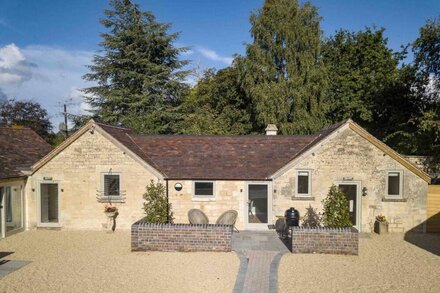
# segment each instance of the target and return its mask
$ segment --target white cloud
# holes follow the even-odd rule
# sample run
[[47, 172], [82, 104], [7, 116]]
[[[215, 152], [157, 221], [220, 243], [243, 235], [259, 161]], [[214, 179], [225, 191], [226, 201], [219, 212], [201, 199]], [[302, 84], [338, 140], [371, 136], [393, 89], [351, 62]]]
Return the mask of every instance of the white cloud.
[[210, 60], [219, 62], [229, 65], [232, 63], [233, 59], [232, 57], [222, 56], [219, 55], [216, 51], [203, 47], [198, 46], [198, 47], [195, 48], [195, 50]]
[[45, 46], [29, 46], [20, 48], [13, 44], [10, 44], [0, 48], [0, 91], [9, 98], [26, 99], [31, 99], [39, 103], [48, 110], [55, 128], [62, 119], [61, 113], [63, 104], [67, 101], [68, 107], [68, 111], [74, 114], [84, 113], [87, 108], [87, 104], [83, 101], [81, 89], [91, 85], [82, 79], [83, 75], [89, 71], [85, 66], [90, 64], [94, 53], [89, 51], [74, 50]]
[[4, 86], [13, 85], [18, 85], [28, 80], [32, 77], [32, 72], [35, 66], [35, 65], [27, 61], [21, 50], [14, 44], [10, 44], [0, 48], [0, 87]]

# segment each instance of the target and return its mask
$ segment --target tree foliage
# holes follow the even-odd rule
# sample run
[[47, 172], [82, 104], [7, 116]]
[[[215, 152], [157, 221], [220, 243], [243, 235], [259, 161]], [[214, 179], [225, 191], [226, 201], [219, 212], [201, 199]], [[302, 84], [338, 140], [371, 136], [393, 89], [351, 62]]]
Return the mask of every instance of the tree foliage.
[[250, 103], [247, 99], [245, 94], [242, 90], [238, 81], [238, 73], [236, 67], [229, 67], [217, 72], [213, 69], [207, 70], [196, 86], [192, 89], [190, 93], [183, 103], [181, 109], [184, 114], [182, 124], [183, 133], [192, 134], [247, 134], [251, 132], [253, 128], [251, 116]]
[[276, 123], [282, 134], [304, 134], [313, 132], [321, 128], [325, 124], [326, 102], [326, 92], [328, 85], [327, 73], [321, 57], [322, 37], [320, 26], [320, 17], [315, 6], [308, 2], [301, 4], [296, 0], [266, 0], [260, 10], [251, 16], [251, 34], [253, 42], [247, 45], [245, 57], [237, 57], [235, 61], [241, 73], [241, 83], [246, 94], [252, 102], [256, 125], [261, 132], [270, 123]]
[[412, 45], [415, 62], [416, 74], [416, 83], [413, 87], [416, 96], [422, 101], [421, 114], [416, 120], [418, 141], [419, 143], [417, 150], [418, 154], [431, 155], [433, 160], [432, 166], [438, 166], [434, 172], [439, 172], [440, 160], [440, 19], [430, 19], [420, 30], [420, 35]]
[[347, 118], [351, 118], [364, 126], [368, 126], [373, 122], [377, 115], [378, 110], [377, 105], [383, 98], [384, 92], [397, 80], [398, 70], [397, 66], [399, 59], [387, 45], [387, 40], [384, 36], [384, 29], [378, 29], [366, 28], [364, 31], [352, 32], [341, 30], [331, 37], [325, 42], [323, 58], [327, 66], [330, 77], [330, 88], [329, 95], [331, 102], [331, 106], [329, 110], [328, 115], [332, 122], [337, 122]]
[[350, 219], [349, 210], [349, 204], [347, 199], [344, 193], [339, 190], [335, 185], [331, 186], [331, 187], [327, 196], [322, 202], [324, 207], [322, 219], [324, 226], [334, 228], [340, 228], [351, 227], [353, 226]]
[[0, 103], [0, 123], [7, 126], [22, 126], [27, 127], [33, 130], [48, 142], [50, 141], [52, 137], [51, 132], [52, 126], [46, 109], [42, 108], [39, 103], [28, 100], [19, 101], [12, 99]]
[[149, 223], [158, 223], [156, 224], [171, 222], [173, 221], [173, 212], [171, 211], [172, 207], [170, 203], [168, 203], [165, 193], [165, 187], [161, 182], [155, 183], [152, 179], [150, 183], [146, 188], [146, 191], [143, 197], [145, 201], [144, 204], [144, 210], [146, 214], [145, 221]]
[[174, 47], [174, 42], [178, 36], [177, 32], [169, 34], [170, 24], [157, 22], [153, 13], [141, 11], [138, 5], [133, 3], [129, 0], [113, 0], [109, 2], [113, 9], [104, 11], [105, 17], [100, 23], [108, 30], [101, 35], [103, 39], [100, 45], [102, 49], [102, 54], [93, 56], [93, 65], [89, 66], [91, 73], [85, 74], [84, 79], [97, 83], [97, 85], [83, 90], [88, 96], [84, 97], [94, 110], [94, 115], [104, 122], [120, 123], [144, 133], [166, 133], [173, 132], [173, 125], [175, 116], [174, 109], [180, 103], [182, 96], [187, 89], [187, 85], [183, 82], [187, 72], [181, 69], [188, 61], [178, 59], [179, 55], [187, 49]]

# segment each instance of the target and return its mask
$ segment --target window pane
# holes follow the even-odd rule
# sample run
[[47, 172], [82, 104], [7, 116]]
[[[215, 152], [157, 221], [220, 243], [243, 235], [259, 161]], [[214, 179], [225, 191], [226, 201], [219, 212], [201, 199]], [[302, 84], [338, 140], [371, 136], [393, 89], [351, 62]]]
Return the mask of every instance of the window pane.
[[41, 223], [59, 223], [58, 206], [58, 184], [52, 183], [42, 183], [40, 188], [41, 188], [40, 194], [41, 200], [40, 204], [41, 218]]
[[104, 195], [107, 196], [118, 196], [120, 195], [119, 186], [119, 175], [104, 175]]
[[211, 182], [195, 182], [195, 195], [200, 196], [213, 196], [213, 183]]
[[396, 172], [390, 172], [388, 175], [388, 195], [400, 195], [400, 173]]
[[309, 172], [299, 172], [298, 175], [298, 194], [308, 194], [309, 192]]

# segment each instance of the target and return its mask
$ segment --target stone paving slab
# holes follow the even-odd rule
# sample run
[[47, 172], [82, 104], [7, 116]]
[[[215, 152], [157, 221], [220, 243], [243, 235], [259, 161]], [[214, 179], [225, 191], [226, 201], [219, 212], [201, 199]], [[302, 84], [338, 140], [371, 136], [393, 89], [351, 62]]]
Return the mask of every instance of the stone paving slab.
[[274, 231], [242, 231], [233, 235], [232, 246], [233, 250], [237, 253], [240, 259], [240, 268], [237, 277], [234, 289], [234, 293], [243, 293], [266, 292], [273, 293], [278, 292], [278, 284], [277, 280], [278, 274], [278, 265], [283, 254], [289, 252], [287, 248]]
[[234, 233], [232, 237], [232, 249], [235, 251], [262, 250], [268, 251], [289, 252], [289, 250], [283, 242], [279, 239], [278, 234], [274, 231], [241, 231], [238, 233]]
[[13, 272], [17, 270], [30, 263], [30, 261], [14, 260], [0, 260], [0, 279]]

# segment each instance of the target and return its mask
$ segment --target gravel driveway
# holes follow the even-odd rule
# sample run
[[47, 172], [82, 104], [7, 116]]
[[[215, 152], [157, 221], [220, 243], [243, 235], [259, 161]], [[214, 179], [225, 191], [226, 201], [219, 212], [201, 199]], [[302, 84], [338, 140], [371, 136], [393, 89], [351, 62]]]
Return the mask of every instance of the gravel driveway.
[[404, 234], [396, 234], [380, 235], [372, 234], [360, 239], [359, 256], [322, 255], [316, 254], [286, 254], [281, 260], [278, 272], [279, 292], [418, 292], [440, 292], [440, 234], [410, 234], [405, 237], [412, 243], [404, 240]]
[[217, 253], [145, 252], [130, 252], [130, 231], [116, 231], [113, 235], [102, 231], [52, 231], [40, 230], [20, 233], [0, 241], [0, 252], [15, 252], [3, 258], [6, 259], [31, 260], [31, 263], [0, 279], [0, 292], [181, 292], [232, 292], [239, 266], [239, 260], [235, 253]]

